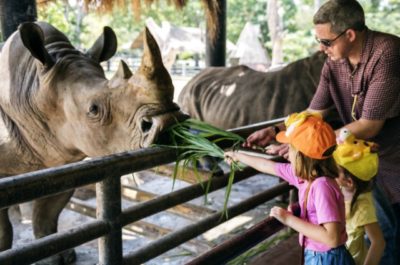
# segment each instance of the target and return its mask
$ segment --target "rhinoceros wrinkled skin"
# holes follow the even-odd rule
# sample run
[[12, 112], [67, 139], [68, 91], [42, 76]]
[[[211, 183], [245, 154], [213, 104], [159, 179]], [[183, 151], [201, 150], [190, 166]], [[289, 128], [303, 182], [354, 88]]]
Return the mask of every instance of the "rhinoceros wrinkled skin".
[[[100, 156], [149, 146], [163, 129], [184, 116], [173, 101], [174, 89], [170, 75], [163, 66], [159, 49], [154, 39], [147, 29], [141, 66], [133, 75], [124, 62], [111, 80], [107, 79], [99, 63], [108, 59], [114, 55], [117, 47], [116, 35], [111, 28], [105, 27], [103, 33], [86, 53], [76, 50], [62, 33], [46, 22], [23, 23], [4, 45], [0, 57], [0, 132], [0, 176], [4, 177], [81, 160], [86, 157]], [[72, 191], [34, 201], [32, 221], [35, 238], [39, 238], [56, 232], [59, 214], [73, 193]], [[9, 249], [12, 245], [12, 228], [8, 215], [8, 209], [1, 209], [0, 214], [0, 250]], [[74, 259], [74, 252], [70, 251], [65, 255], [58, 255], [44, 260], [43, 264], [66, 264]]]
[[318, 84], [322, 67], [326, 57], [323, 53], [317, 52], [311, 56], [294, 62], [279, 70], [271, 72], [259, 72], [242, 65], [231, 67], [210, 67], [202, 71], [188, 82], [179, 95], [178, 102], [182, 110], [187, 113], [193, 118], [199, 119], [218, 127], [228, 129], [286, 116], [294, 112], [301, 111], [307, 108]]

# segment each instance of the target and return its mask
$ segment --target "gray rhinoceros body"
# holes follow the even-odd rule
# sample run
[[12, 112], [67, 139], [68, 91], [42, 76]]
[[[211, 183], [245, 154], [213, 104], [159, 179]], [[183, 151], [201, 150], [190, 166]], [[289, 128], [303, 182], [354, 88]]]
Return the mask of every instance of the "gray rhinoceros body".
[[[86, 157], [100, 156], [145, 147], [152, 143], [163, 129], [182, 116], [177, 105], [173, 103], [173, 87], [171, 79], [162, 63], [159, 48], [147, 28], [142, 63], [134, 75], [123, 62], [112, 80], [107, 80], [99, 62], [107, 60], [114, 55], [117, 45], [115, 34], [111, 29], [106, 27], [91, 49], [86, 54], [76, 50], [62, 33], [47, 23], [39, 22], [22, 24], [19, 29], [9, 38], [3, 47], [0, 57], [0, 153], [0, 176], [7, 176], [81, 160]], [[56, 232], [58, 216], [74, 191], [35, 201], [33, 207], [33, 226], [35, 237], [39, 238]], [[6, 209], [1, 209], [0, 214], [0, 251], [10, 248], [12, 244], [12, 229]], [[52, 264], [63, 264], [69, 261], [59, 255], [46, 260]]]
[[207, 122], [221, 128], [228, 129], [286, 116], [291, 113], [306, 109], [316, 89], [323, 64], [326, 58], [324, 54], [318, 52], [312, 56], [290, 64], [280, 70], [269, 72], [259, 72], [244, 66], [238, 66], [223, 68], [207, 68], [194, 77], [184, 88], [180, 94], [178, 101], [183, 111], [187, 112], [190, 116]]

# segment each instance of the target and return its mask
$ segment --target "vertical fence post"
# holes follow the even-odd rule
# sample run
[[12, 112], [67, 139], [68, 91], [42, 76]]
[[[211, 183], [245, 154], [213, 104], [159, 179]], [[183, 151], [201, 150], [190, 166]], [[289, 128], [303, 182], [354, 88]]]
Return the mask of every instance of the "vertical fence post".
[[122, 264], [122, 259], [123, 255], [122, 248], [122, 228], [119, 221], [121, 213], [121, 188], [120, 177], [116, 176], [111, 176], [96, 184], [97, 218], [109, 222], [112, 227], [109, 234], [100, 238], [98, 241], [99, 253], [99, 265], [105, 265]]

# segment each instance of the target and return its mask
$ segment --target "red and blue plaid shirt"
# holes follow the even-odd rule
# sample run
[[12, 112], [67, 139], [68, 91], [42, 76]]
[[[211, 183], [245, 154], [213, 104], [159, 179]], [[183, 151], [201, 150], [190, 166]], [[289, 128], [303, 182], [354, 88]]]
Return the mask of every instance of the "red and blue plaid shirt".
[[379, 144], [379, 170], [377, 178], [378, 183], [383, 187], [392, 203], [400, 203], [400, 38], [389, 34], [368, 30], [362, 53], [360, 62], [353, 71], [347, 59], [335, 61], [328, 59], [323, 68], [319, 85], [310, 105], [310, 109], [323, 110], [335, 105], [344, 124], [352, 123], [352, 109], [353, 99], [357, 94], [357, 102], [354, 110], [356, 119], [362, 118], [369, 120], [385, 120], [385, 124], [379, 134], [373, 139], [369, 139]]

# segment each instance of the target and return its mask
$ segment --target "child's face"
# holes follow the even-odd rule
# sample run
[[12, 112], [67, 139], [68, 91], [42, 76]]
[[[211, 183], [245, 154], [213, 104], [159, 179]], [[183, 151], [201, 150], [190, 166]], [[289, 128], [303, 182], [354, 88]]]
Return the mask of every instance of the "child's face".
[[297, 151], [293, 146], [289, 144], [288, 159], [288, 160], [291, 164], [293, 169], [293, 173], [296, 174], [296, 159]]
[[295, 148], [290, 144], [289, 145], [288, 158], [289, 162], [293, 165], [295, 165], [296, 161], [296, 154], [297, 152]]
[[350, 178], [346, 177], [344, 172], [342, 168], [340, 166], [338, 172], [339, 172], [339, 176], [336, 178], [336, 182], [337, 182], [339, 186], [344, 187], [348, 189], [354, 188], [353, 187], [352, 182]]

